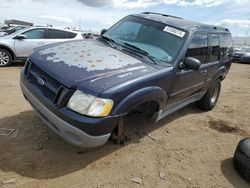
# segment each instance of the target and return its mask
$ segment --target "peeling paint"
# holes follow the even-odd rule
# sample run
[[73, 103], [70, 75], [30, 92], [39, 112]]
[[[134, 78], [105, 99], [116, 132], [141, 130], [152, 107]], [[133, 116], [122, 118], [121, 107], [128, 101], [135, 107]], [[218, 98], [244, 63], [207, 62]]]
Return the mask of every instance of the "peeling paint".
[[112, 69], [117, 69], [124, 68], [129, 65], [141, 64], [142, 62], [126, 54], [114, 49], [101, 44], [97, 41], [92, 40], [90, 41], [76, 41], [69, 43], [63, 43], [56, 46], [44, 49], [38, 52], [41, 55], [47, 55], [46, 60], [50, 63], [57, 63], [62, 62], [69, 66], [72, 66], [85, 69], [89, 71]]

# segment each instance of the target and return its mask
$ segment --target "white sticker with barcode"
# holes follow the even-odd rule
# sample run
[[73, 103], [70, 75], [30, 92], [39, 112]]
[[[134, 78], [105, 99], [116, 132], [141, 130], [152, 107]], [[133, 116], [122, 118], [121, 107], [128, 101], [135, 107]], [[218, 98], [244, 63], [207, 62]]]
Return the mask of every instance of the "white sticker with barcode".
[[178, 29], [172, 27], [166, 26], [163, 31], [167, 32], [180, 37], [184, 37], [185, 33], [185, 32]]

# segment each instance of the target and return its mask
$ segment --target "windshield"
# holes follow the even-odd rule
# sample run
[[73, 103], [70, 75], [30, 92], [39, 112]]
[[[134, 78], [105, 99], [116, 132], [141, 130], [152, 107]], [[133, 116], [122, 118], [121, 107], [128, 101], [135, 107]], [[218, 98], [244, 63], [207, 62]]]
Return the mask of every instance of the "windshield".
[[116, 24], [107, 31], [103, 36], [111, 39], [117, 43], [129, 47], [134, 47], [135, 49], [139, 49], [146, 52], [149, 56], [157, 60], [165, 63], [172, 64], [183, 44], [185, 40], [186, 32], [182, 30], [171, 27], [159, 22], [151, 21], [150, 20], [133, 16], [128, 16]]

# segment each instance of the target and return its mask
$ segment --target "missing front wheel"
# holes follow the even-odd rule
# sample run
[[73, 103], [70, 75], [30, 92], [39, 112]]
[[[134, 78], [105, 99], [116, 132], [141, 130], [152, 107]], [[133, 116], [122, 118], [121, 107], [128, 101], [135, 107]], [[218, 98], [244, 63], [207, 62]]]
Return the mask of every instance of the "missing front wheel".
[[111, 137], [111, 141], [112, 139], [114, 143], [117, 144], [121, 144], [123, 145], [127, 143], [130, 139], [130, 137], [127, 137], [129, 136], [125, 134], [124, 123], [124, 118], [121, 118], [119, 121], [118, 125], [117, 126], [113, 132], [112, 131]]

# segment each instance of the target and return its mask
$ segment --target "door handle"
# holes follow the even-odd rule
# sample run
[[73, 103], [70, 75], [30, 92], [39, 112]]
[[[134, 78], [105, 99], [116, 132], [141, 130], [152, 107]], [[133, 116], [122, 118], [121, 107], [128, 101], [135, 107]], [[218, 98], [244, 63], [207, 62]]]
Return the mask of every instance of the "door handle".
[[206, 75], [208, 71], [206, 70], [201, 70], [200, 73], [204, 75]]

